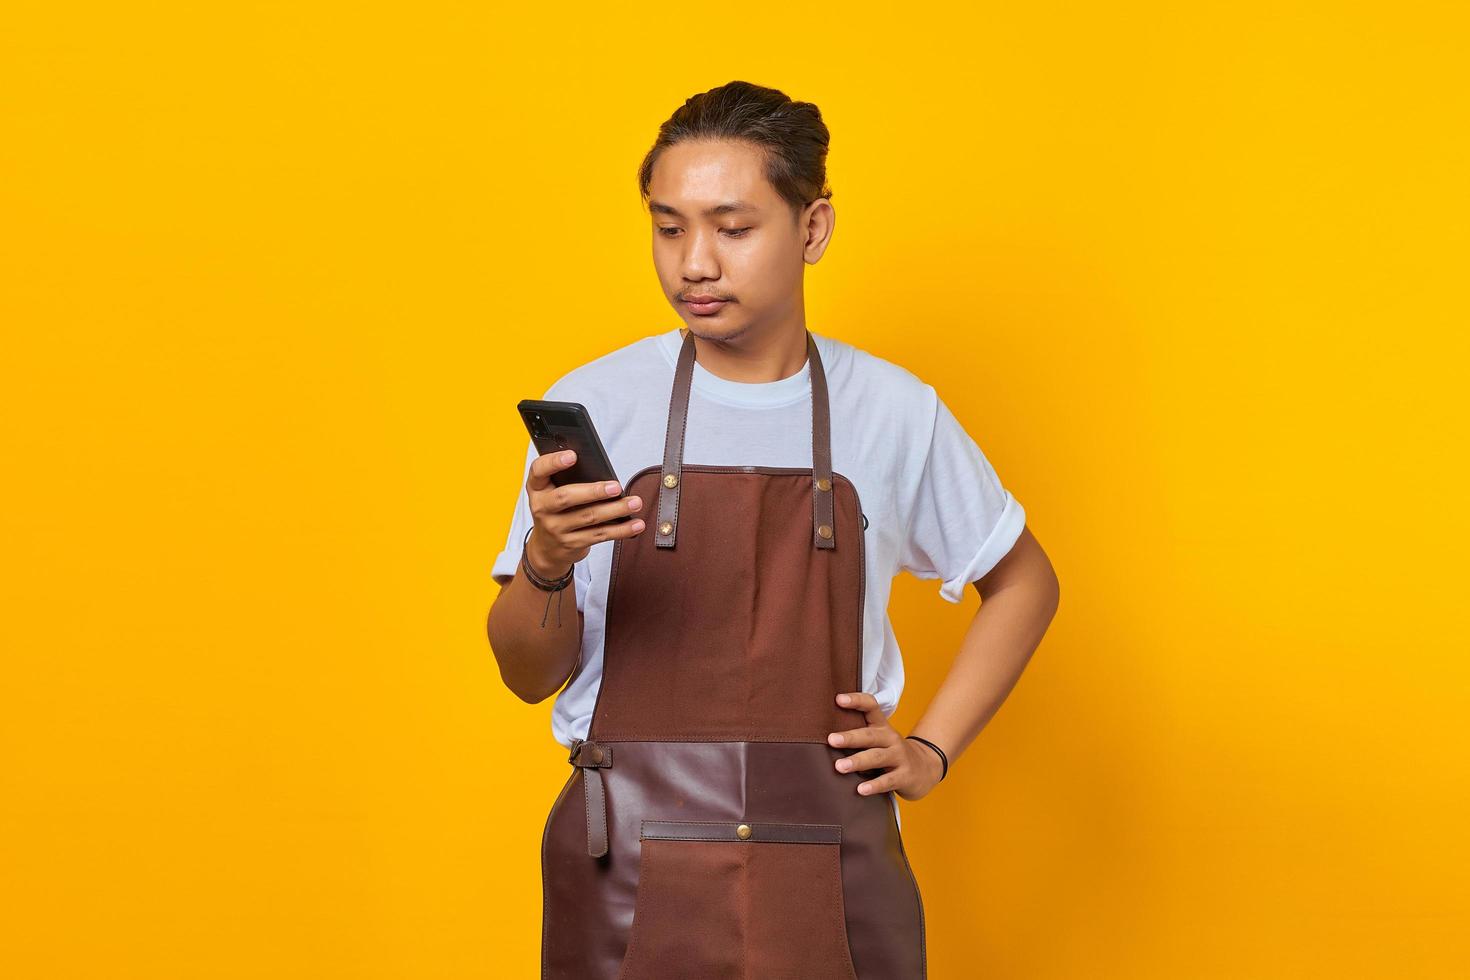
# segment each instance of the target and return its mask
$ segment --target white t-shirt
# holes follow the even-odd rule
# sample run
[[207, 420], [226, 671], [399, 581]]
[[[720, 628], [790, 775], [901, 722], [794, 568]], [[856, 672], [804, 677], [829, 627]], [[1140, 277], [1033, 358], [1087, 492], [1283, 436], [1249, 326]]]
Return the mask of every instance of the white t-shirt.
[[[904, 682], [903, 660], [887, 611], [893, 578], [901, 571], [940, 581], [939, 596], [958, 604], [968, 584], [986, 574], [1011, 548], [1025, 526], [1024, 509], [1002, 485], [982, 451], [931, 387], [905, 369], [847, 343], [812, 331], [826, 374], [830, 401], [832, 469], [852, 481], [866, 518], [863, 690], [874, 694], [887, 715], [896, 709]], [[694, 361], [683, 459], [686, 464], [812, 466], [809, 361], [796, 374], [767, 383], [744, 383], [718, 377]], [[620, 481], [649, 465], [661, 465], [675, 365], [683, 339], [678, 327], [630, 343], [564, 374], [544, 393], [544, 399], [580, 402], [587, 408]], [[557, 694], [552, 715], [552, 736], [565, 747], [586, 736], [602, 676], [604, 622], [613, 540], [595, 543], [574, 571], [576, 605], [584, 614], [581, 671]], [[521, 489], [503, 551], [496, 557], [491, 573], [502, 586], [514, 574], [531, 517], [524, 481], [537, 451], [528, 439]], [[650, 521], [656, 501], [649, 498], [637, 514]]]

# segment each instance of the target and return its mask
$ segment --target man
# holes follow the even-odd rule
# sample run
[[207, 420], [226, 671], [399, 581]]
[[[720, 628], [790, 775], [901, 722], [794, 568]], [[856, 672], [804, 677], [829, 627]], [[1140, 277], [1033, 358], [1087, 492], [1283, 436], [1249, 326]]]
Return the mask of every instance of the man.
[[[1058, 582], [1019, 505], [933, 388], [900, 367], [806, 326], [803, 267], [821, 260], [836, 219], [824, 170], [829, 134], [816, 107], [741, 81], [692, 97], [663, 126], [639, 173], [652, 224], [654, 267], [684, 326], [640, 339], [562, 375], [543, 397], [585, 404], [624, 483], [553, 485], [550, 476], [572, 464], [571, 454], [528, 451], [525, 486], [493, 574], [503, 588], [490, 612], [487, 634], [507, 686], [532, 704], [557, 692], [552, 734], [571, 751], [572, 771], [548, 818], [543, 846], [543, 975], [584, 979], [739, 976], [906, 978], [925, 976], [922, 902], [902, 849], [895, 796], [918, 801], [934, 788], [1010, 692], [1058, 607]], [[905, 676], [886, 606], [898, 571], [941, 580], [940, 596], [957, 603], [970, 582], [984, 599], [940, 690], [909, 734], [889, 725]], [[547, 604], [572, 588], [577, 617], [548, 617]]]

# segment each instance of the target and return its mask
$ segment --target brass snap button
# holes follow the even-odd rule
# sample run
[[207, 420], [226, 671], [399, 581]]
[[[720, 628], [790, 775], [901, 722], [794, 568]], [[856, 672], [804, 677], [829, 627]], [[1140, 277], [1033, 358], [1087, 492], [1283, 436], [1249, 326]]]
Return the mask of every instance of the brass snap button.
[[737, 836], [743, 840], [749, 839], [752, 835], [753, 832], [751, 827], [747, 824], [740, 824], [736, 829]]
[[671, 522], [666, 521], [659, 524], [659, 533], [666, 536], [672, 533], [673, 526]]
[[825, 491], [829, 491], [831, 488], [831, 481], [826, 478], [821, 478], [816, 481], [816, 486], [818, 490]]
[[832, 538], [833, 534], [832, 528], [828, 525], [823, 524], [816, 529], [819, 536], [825, 539], [829, 539]]
[[678, 483], [678, 478], [673, 474], [666, 474], [663, 479], [663, 485], [668, 488], [674, 488]]
[[592, 761], [599, 764], [603, 762], [605, 757], [604, 751], [601, 746], [595, 746], [591, 753]]

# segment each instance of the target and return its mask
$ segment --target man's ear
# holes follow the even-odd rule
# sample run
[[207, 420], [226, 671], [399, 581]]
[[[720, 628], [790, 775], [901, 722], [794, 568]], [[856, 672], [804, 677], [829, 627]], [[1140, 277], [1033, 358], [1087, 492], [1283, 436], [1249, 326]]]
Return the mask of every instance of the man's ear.
[[815, 264], [823, 255], [830, 242], [835, 230], [835, 210], [827, 199], [819, 198], [808, 206], [803, 220], [805, 240], [803, 250], [804, 260], [809, 264]]

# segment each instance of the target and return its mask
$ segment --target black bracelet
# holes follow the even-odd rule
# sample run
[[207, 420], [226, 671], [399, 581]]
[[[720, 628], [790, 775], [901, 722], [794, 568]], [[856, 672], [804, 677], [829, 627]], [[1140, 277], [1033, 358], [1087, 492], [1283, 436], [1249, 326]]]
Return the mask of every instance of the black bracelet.
[[[526, 545], [535, 526], [528, 529], [523, 539], [522, 553], [519, 563], [525, 578], [537, 588], [550, 593], [554, 593], [557, 601], [557, 627], [561, 627], [561, 593], [573, 579], [575, 565], [557, 579], [548, 579], [534, 570], [526, 559]], [[552, 597], [549, 593], [545, 612], [540, 625], [544, 629], [550, 609]]]
[[942, 767], [941, 782], [947, 774], [949, 763], [947, 756], [944, 751], [932, 742], [922, 737], [915, 735], [908, 735], [907, 738], [915, 740], [927, 745], [939, 754], [942, 762]]

